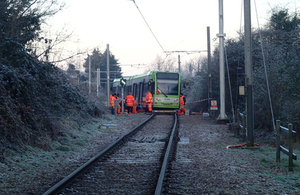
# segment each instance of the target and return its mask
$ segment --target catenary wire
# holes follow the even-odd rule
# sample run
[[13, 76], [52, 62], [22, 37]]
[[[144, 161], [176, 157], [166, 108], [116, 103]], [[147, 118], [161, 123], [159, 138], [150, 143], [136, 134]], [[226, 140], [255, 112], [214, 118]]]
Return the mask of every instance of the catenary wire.
[[165, 53], [165, 51], [164, 49], [158, 40], [154, 33], [150, 27], [142, 13], [136, 3], [135, 0], [132, 0], [137, 8], [143, 19], [146, 24], [154, 37], [161, 48]]
[[229, 85], [230, 95], [231, 103], [233, 118], [233, 123], [235, 123], [235, 117], [233, 103], [232, 92], [231, 87], [230, 76], [229, 71], [228, 60], [227, 55], [226, 46], [224, 46], [225, 53], [225, 57], [227, 70], [228, 81]]
[[272, 118], [273, 129], [275, 130], [275, 125], [273, 109], [271, 97], [269, 84], [267, 71], [265, 59], [264, 50], [262, 40], [260, 28], [259, 22], [257, 9], [256, 2], [255, 0], [254, 0], [256, 15], [258, 27], [258, 30], [260, 39], [262, 54], [264, 68], [266, 80], [267, 88], [268, 92], [269, 104], [270, 102], [270, 107]]

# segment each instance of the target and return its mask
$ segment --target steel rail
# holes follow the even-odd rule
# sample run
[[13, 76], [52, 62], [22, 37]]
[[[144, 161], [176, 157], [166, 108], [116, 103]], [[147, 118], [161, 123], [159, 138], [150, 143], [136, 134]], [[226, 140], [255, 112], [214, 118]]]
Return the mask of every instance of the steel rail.
[[111, 151], [122, 142], [126, 140], [127, 138], [135, 133], [155, 115], [156, 114], [152, 114], [149, 118], [136, 127], [113, 143], [111, 144], [95, 156], [81, 166], [66, 177], [52, 187], [44, 193], [42, 194], [45, 195], [50, 195], [57, 194], [63, 190], [69, 184], [75, 179], [78, 177], [85, 171], [90, 167], [96, 162], [98, 161], [98, 159], [104, 156]]
[[161, 169], [158, 181], [156, 187], [155, 191], [155, 195], [160, 195], [162, 194], [163, 186], [163, 182], [165, 177], [166, 169], [167, 171], [167, 166], [169, 161], [171, 150], [171, 148], [174, 142], [174, 138], [176, 130], [177, 122], [177, 116], [178, 115], [174, 114], [175, 118], [174, 126], [173, 126], [170, 138], [169, 139], [167, 148], [165, 154]]

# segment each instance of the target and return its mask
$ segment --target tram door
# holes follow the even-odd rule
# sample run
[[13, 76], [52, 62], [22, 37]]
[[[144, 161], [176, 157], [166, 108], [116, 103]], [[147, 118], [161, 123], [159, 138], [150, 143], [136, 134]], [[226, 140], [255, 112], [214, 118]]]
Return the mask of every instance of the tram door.
[[132, 95], [134, 96], [135, 100], [138, 100], [138, 94], [137, 90], [138, 92], [137, 88], [137, 84], [135, 82], [133, 85], [133, 91]]
[[155, 84], [152, 80], [149, 80], [148, 85], [148, 89], [152, 95], [153, 93], [154, 95], [154, 90]]
[[142, 104], [142, 95], [143, 83], [141, 82], [140, 81], [139, 85], [138, 89], [139, 87], [138, 95], [139, 93], [138, 98], [138, 103], [140, 107]]

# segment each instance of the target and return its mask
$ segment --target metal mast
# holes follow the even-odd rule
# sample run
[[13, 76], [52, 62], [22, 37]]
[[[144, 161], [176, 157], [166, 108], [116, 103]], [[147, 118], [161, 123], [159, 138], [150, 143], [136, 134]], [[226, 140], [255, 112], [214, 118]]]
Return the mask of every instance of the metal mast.
[[107, 107], [110, 108], [110, 76], [109, 61], [109, 44], [107, 44]]
[[218, 33], [219, 41], [219, 52], [220, 70], [220, 114], [218, 118], [219, 121], [222, 121], [227, 120], [227, 117], [225, 113], [225, 75], [224, 56], [224, 33], [223, 14], [223, 0], [219, 0], [219, 35]]
[[254, 137], [253, 133], [254, 129], [254, 124], [253, 103], [253, 80], [252, 59], [251, 38], [251, 7], [250, 0], [244, 0], [244, 14], [245, 36], [245, 72], [246, 78], [245, 82], [246, 86], [246, 106], [247, 120], [246, 124], [247, 130], [247, 147], [254, 147]]
[[209, 109], [208, 107], [209, 112], [209, 116], [211, 116], [212, 112], [211, 114], [210, 103], [210, 98], [212, 97], [212, 93], [211, 78], [211, 56], [210, 39], [210, 27], [207, 27], [207, 49], [208, 65], [208, 75], [209, 79], [208, 94], [208, 101]]

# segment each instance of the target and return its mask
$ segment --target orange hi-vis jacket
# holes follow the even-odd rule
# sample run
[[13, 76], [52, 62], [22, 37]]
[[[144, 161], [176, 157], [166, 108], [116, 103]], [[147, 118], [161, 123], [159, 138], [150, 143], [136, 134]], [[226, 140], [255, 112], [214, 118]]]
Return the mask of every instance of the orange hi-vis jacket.
[[133, 104], [133, 111], [131, 111], [135, 114], [136, 113], [137, 103], [134, 99]]
[[126, 98], [126, 102], [128, 107], [133, 107], [134, 97], [131, 95], [127, 95]]
[[146, 97], [146, 103], [151, 104], [153, 102], [152, 98], [152, 94], [149, 92], [147, 92]]
[[180, 107], [181, 115], [183, 115], [186, 111], [186, 109], [184, 107], [184, 96], [181, 96], [180, 99]]
[[110, 99], [110, 104], [112, 108], [114, 105], [114, 100], [117, 99], [113, 96], [111, 96]]
[[180, 107], [184, 107], [184, 102], [183, 97], [185, 96], [181, 96], [180, 99]]

